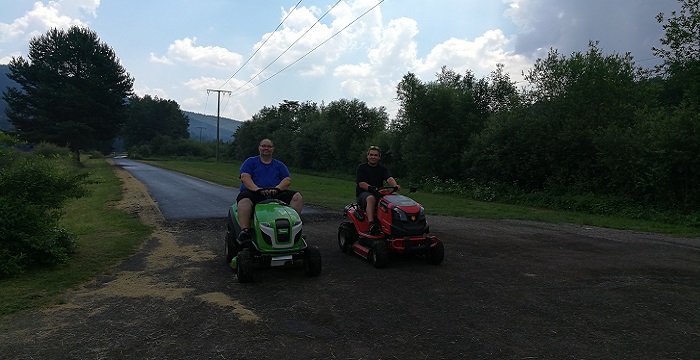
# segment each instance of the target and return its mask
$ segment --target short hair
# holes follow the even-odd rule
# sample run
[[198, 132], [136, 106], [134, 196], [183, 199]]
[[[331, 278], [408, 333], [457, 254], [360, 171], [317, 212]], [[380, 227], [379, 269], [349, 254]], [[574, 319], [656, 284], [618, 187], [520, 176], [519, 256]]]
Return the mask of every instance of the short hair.
[[373, 146], [375, 145], [371, 146], [370, 146], [367, 152], [368, 155], [371, 150], [375, 150], [378, 151], [380, 156], [381, 156], [381, 149], [377, 146]]

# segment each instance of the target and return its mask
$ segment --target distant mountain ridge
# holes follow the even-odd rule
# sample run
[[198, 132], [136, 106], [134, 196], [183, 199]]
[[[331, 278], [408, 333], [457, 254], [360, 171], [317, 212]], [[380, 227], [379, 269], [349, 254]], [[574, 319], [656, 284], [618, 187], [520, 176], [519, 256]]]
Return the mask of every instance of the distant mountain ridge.
[[[188, 111], [182, 111], [189, 119], [189, 127], [190, 139], [205, 142], [216, 141], [216, 132], [217, 118], [213, 115], [206, 115]], [[221, 117], [219, 129], [219, 139], [223, 142], [232, 142], [234, 133], [243, 122], [237, 120]], [[17, 83], [7, 77], [10, 72], [8, 65], [0, 65], [0, 93], [4, 92], [8, 87], [18, 87]], [[6, 101], [0, 95], [0, 130], [10, 130], [14, 127], [7, 119], [5, 112], [7, 105]]]
[[[190, 139], [200, 141], [200, 136], [202, 142], [208, 142], [216, 140], [217, 117], [214, 115], [207, 115], [186, 111], [182, 111], [189, 119], [189, 127]], [[242, 123], [241, 121], [228, 118], [220, 117], [219, 126], [219, 139], [223, 142], [229, 142], [233, 141], [233, 135]]]
[[0, 65], [0, 130], [9, 130], [14, 129], [12, 125], [8, 120], [5, 111], [8, 105], [4, 99], [2, 95], [8, 87], [19, 87], [19, 85], [15, 82], [6, 76], [10, 73], [9, 65]]

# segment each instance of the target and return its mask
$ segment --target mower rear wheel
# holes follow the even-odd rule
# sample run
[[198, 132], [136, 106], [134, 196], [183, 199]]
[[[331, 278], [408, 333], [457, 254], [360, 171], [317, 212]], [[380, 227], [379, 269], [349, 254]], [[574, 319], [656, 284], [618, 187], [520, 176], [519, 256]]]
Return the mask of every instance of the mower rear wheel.
[[236, 262], [237, 266], [237, 277], [239, 282], [242, 283], [253, 282], [253, 256], [252, 252], [248, 249], [244, 249], [238, 253]]
[[304, 262], [303, 262], [305, 274], [307, 276], [317, 276], [321, 273], [322, 267], [322, 263], [321, 252], [317, 246], [308, 246], [304, 253]]
[[389, 250], [387, 244], [385, 240], [374, 240], [372, 248], [370, 252], [370, 259], [375, 268], [384, 268], [388, 265], [389, 259]]
[[347, 253], [355, 241], [357, 241], [358, 237], [357, 231], [351, 222], [342, 222], [339, 228], [338, 235], [338, 243], [341, 251]]
[[434, 247], [430, 248], [427, 254], [427, 260], [428, 264], [437, 265], [438, 265], [443, 261], [444, 257], [444, 246], [441, 240]]

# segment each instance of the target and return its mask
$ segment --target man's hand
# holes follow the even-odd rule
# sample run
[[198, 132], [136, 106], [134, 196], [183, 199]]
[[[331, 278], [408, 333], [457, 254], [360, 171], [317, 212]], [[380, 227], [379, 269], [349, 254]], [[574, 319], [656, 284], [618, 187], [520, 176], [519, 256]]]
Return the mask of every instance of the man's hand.
[[268, 188], [270, 189], [266, 189], [260, 190], [260, 194], [264, 196], [274, 196], [276, 195], [281, 191], [277, 188]]

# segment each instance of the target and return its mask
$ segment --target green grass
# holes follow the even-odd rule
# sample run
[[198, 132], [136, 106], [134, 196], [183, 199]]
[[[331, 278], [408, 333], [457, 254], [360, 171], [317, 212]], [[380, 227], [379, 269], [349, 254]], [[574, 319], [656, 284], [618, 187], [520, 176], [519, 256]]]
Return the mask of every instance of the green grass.
[[92, 173], [91, 177], [96, 183], [89, 185], [90, 194], [84, 198], [73, 200], [66, 206], [64, 215], [61, 220], [61, 225], [77, 236], [78, 252], [66, 265], [32, 270], [18, 277], [0, 281], [0, 315], [5, 315], [20, 311], [64, 302], [63, 296], [68, 289], [76, 288], [98, 275], [108, 272], [110, 268], [135, 252], [151, 233], [152, 229], [123, 211], [115, 208], [114, 203], [121, 199], [121, 180], [116, 177], [111, 166], [103, 159], [86, 161], [86, 169]]
[[[410, 195], [403, 189], [402, 194], [408, 195], [423, 205], [429, 214], [486, 219], [508, 219], [527, 220], [551, 223], [564, 223], [620, 229], [662, 233], [680, 237], [700, 237], [700, 227], [691, 225], [668, 224], [663, 222], [633, 219], [622, 216], [606, 216], [566, 211], [561, 211], [498, 203], [477, 201], [461, 196], [424, 192], [420, 190]], [[350, 175], [346, 181], [342, 179], [310, 175], [290, 169], [293, 179], [292, 188], [302, 193], [306, 204], [318, 205], [341, 210], [347, 204], [354, 201], [354, 180]], [[236, 187], [241, 186], [238, 177], [240, 163], [219, 163], [175, 160], [143, 161], [152, 165], [176, 171], [219, 184]]]

